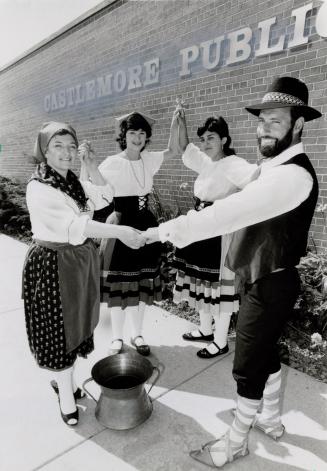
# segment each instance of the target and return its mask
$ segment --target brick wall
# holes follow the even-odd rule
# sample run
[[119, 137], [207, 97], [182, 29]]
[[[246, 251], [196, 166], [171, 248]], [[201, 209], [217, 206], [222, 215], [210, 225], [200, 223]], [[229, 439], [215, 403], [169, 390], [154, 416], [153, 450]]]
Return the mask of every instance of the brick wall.
[[[266, 0], [254, 2], [250, 0], [212, 1], [208, 0], [142, 1], [119, 1], [111, 2], [105, 7], [0, 72], [1, 135], [0, 174], [26, 181], [34, 165], [30, 161], [35, 137], [42, 122], [52, 120], [68, 121], [74, 125], [81, 140], [87, 138], [93, 142], [99, 162], [109, 155], [117, 152], [113, 116], [139, 108], [157, 119], [150, 148], [158, 150], [166, 147], [171, 116], [175, 106], [176, 96], [182, 95], [185, 101], [191, 140], [196, 141], [196, 129], [205, 118], [213, 114], [222, 114], [228, 121], [234, 146], [239, 156], [253, 161], [256, 157], [256, 119], [244, 110], [244, 106], [259, 101], [274, 76], [289, 74], [303, 79], [309, 87], [311, 105], [323, 112], [323, 118], [307, 124], [303, 137], [305, 147], [317, 171], [320, 184], [320, 203], [327, 204], [327, 124], [326, 120], [327, 106], [327, 40], [316, 34], [315, 23], [320, 2], [314, 2], [306, 17], [305, 34], [309, 38], [308, 43], [291, 48], [287, 46], [293, 37], [295, 18], [291, 16], [292, 10], [311, 3], [303, 0]], [[222, 36], [245, 27], [251, 28], [253, 35], [251, 42], [252, 52], [247, 60], [228, 65], [230, 51], [225, 43], [217, 66], [209, 71], [203, 65], [201, 54], [190, 66], [190, 74], [180, 77], [182, 49]], [[140, 64], [142, 87], [117, 92], [68, 106], [69, 97], [66, 93], [66, 105], [60, 108], [59, 90], [66, 90], [107, 76]], [[183, 166], [179, 158], [165, 164], [154, 182], [166, 204], [175, 209], [177, 205], [184, 211], [191, 206], [191, 192], [180, 188], [181, 183], [188, 182], [191, 190], [195, 174]], [[280, 36], [285, 34], [285, 47], [281, 52], [257, 57], [254, 53], [260, 46], [259, 22], [276, 16], [276, 20], [271, 30], [271, 46], [278, 43]], [[316, 211], [312, 226], [312, 240], [318, 248], [327, 248], [327, 238], [324, 213]], [[160, 61], [158, 82], [145, 86], [145, 63], [157, 57]], [[44, 98], [56, 94], [55, 110], [45, 111]], [[122, 85], [117, 80], [116, 89]]]

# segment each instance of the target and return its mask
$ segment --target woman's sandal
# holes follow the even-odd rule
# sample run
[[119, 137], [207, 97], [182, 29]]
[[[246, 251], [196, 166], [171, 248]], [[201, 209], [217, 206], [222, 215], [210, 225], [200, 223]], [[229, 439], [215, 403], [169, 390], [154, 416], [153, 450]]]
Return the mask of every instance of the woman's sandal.
[[[74, 399], [76, 400], [83, 399], [86, 395], [86, 393], [79, 388], [77, 388], [77, 389], [74, 393]], [[59, 391], [57, 383], [55, 380], [52, 380], [50, 383], [51, 386], [56, 394], [59, 396]]]
[[[248, 455], [248, 444], [246, 439], [242, 446], [234, 451], [233, 452], [232, 448], [230, 444], [229, 433], [228, 431], [226, 434], [219, 438], [215, 440], [210, 441], [202, 445], [200, 449], [190, 451], [190, 457], [199, 462], [206, 465], [211, 468], [218, 469], [222, 467], [227, 463], [231, 462], [241, 457]], [[218, 465], [213, 460], [210, 450], [215, 453], [215, 459], [217, 462], [217, 452], [221, 454], [221, 459]], [[214, 449], [213, 445], [218, 444], [218, 449]]]
[[142, 355], [145, 356], [149, 356], [150, 354], [150, 349], [149, 345], [145, 344], [141, 345], [137, 345], [136, 346], [135, 341], [137, 338], [141, 338], [144, 342], [143, 336], [140, 335], [130, 339], [131, 344], [135, 347], [137, 352]]
[[185, 340], [190, 341], [202, 341], [200, 342], [207, 341], [212, 341], [214, 340], [214, 336], [213, 334], [205, 335], [199, 330], [198, 331], [200, 335], [201, 336], [194, 336], [192, 331], [187, 333], [183, 334], [182, 338]]
[[123, 348], [123, 340], [119, 338], [120, 339], [116, 339], [112, 340], [111, 345], [115, 342], [120, 342], [120, 346], [118, 347], [110, 347], [109, 352], [108, 350], [108, 355], [113, 355], [121, 353], [121, 352]]
[[62, 419], [65, 423], [66, 424], [70, 426], [74, 426], [77, 425], [79, 417], [79, 412], [77, 408], [75, 412], [67, 414], [65, 414], [62, 412], [60, 404], [60, 398], [59, 401], [59, 406]]
[[[52, 380], [50, 384], [56, 393], [57, 394], [60, 411], [62, 419], [66, 425], [73, 426], [77, 425], [79, 417], [79, 412], [77, 408], [76, 407], [76, 411], [72, 412], [73, 413], [64, 414], [61, 409], [60, 400], [59, 390], [56, 381]], [[78, 390], [74, 393], [74, 397], [76, 401], [75, 395], [78, 391], [79, 390], [85, 397], [85, 393], [83, 393], [78, 387]]]
[[206, 359], [210, 359], [218, 356], [221, 355], [228, 353], [229, 349], [228, 344], [226, 344], [226, 346], [222, 348], [221, 348], [214, 342], [212, 342], [215, 346], [217, 348], [217, 352], [215, 353], [210, 353], [210, 352], [206, 347], [198, 351], [197, 354], [198, 357]]

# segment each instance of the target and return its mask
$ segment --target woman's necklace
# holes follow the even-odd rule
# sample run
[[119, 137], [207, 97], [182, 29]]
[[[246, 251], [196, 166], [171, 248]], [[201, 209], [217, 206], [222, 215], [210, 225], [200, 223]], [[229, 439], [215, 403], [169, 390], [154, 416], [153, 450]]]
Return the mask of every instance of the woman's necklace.
[[139, 160], [141, 160], [143, 172], [143, 185], [137, 175], [131, 160], [128, 157], [126, 153], [125, 154], [127, 159], [129, 163], [132, 170], [132, 172], [136, 181], [137, 181], [139, 185], [143, 190], [145, 187], [145, 170], [144, 163], [141, 155]]

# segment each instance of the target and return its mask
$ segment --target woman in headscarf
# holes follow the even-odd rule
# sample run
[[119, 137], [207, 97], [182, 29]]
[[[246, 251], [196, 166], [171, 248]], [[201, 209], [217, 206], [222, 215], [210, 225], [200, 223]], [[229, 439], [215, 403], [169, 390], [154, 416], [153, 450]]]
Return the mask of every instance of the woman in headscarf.
[[91, 220], [93, 211], [107, 205], [113, 199], [113, 188], [101, 178], [95, 161], [90, 154], [82, 157], [90, 175], [97, 177], [97, 185], [87, 182], [82, 184], [71, 170], [78, 151], [78, 142], [75, 130], [66, 123], [50, 122], [44, 124], [38, 135], [35, 146], [35, 157], [39, 163], [27, 186], [26, 198], [32, 226], [33, 241], [26, 256], [23, 272], [23, 294], [27, 332], [30, 349], [40, 367], [52, 370], [55, 380], [50, 383], [58, 396], [60, 410], [63, 421], [69, 425], [77, 425], [78, 415], [75, 400], [82, 397], [82, 391], [74, 384], [73, 369], [77, 356], [86, 357], [93, 349], [93, 332], [98, 322], [99, 314], [99, 261], [97, 249], [90, 237], [114, 237], [133, 248], [139, 248], [145, 241], [131, 228], [98, 223]]

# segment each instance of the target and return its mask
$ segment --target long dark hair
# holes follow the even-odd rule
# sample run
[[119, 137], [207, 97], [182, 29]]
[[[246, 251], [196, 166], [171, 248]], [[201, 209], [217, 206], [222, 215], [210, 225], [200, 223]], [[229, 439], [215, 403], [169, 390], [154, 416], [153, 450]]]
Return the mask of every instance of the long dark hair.
[[197, 130], [197, 134], [200, 138], [206, 131], [214, 132], [219, 135], [220, 139], [227, 138], [226, 142], [223, 146], [223, 151], [226, 156], [233, 155], [235, 154], [235, 150], [230, 147], [231, 143], [231, 138], [229, 132], [228, 126], [226, 122], [223, 117], [219, 116], [220, 117], [210, 117], [205, 121], [204, 125], [200, 126]]
[[145, 147], [150, 142], [150, 138], [152, 135], [152, 130], [150, 125], [146, 119], [139, 113], [136, 112], [129, 116], [120, 123], [120, 132], [116, 140], [119, 144], [121, 150], [126, 150], [126, 134], [128, 130], [136, 130], [142, 129], [146, 134], [146, 140]]

